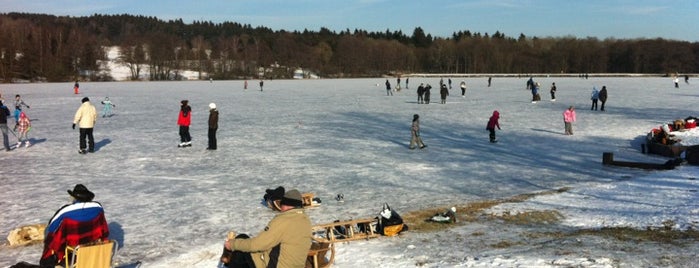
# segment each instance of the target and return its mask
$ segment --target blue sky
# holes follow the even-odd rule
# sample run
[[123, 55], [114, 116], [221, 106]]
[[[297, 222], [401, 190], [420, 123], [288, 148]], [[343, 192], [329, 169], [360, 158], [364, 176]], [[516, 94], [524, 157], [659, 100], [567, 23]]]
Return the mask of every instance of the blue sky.
[[409, 36], [417, 26], [433, 36], [449, 37], [454, 32], [462, 30], [491, 34], [497, 31], [511, 37], [517, 37], [523, 32], [526, 36], [549, 37], [572, 36], [582, 38], [588, 37], [625, 39], [632, 38], [663, 38], [699, 42], [699, 0], [678, 0], [674, 1], [656, 0], [464, 0], [245, 0], [203, 0], [199, 1], [129, 0], [0, 0], [0, 13], [20, 12], [75, 16], [88, 16], [94, 14], [126, 14], [152, 16], [165, 20], [181, 18], [187, 24], [195, 20], [217, 22], [230, 21], [257, 26], [264, 26], [276, 30], [319, 30], [322, 26], [334, 31], [361, 29], [371, 31], [400, 30]]

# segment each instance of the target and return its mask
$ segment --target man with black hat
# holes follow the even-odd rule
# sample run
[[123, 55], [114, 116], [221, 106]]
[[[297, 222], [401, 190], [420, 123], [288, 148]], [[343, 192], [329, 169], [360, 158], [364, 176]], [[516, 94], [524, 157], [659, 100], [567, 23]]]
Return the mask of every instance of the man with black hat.
[[[94, 146], [95, 146], [93, 134], [93, 129], [97, 118], [97, 114], [96, 109], [90, 102], [89, 97], [83, 97], [81, 105], [75, 114], [73, 123], [71, 128], [75, 129], [77, 123], [79, 126], [80, 135], [79, 146], [80, 146], [79, 153], [82, 154], [90, 153], [94, 152]], [[88, 140], [86, 145], [86, 136]]]
[[99, 202], [92, 201], [95, 195], [82, 184], [76, 184], [73, 190], [67, 190], [68, 194], [75, 200], [72, 204], [65, 205], [58, 210], [50, 220], [46, 228], [46, 236], [44, 242], [44, 249], [40, 261], [41, 266], [53, 267], [64, 263], [65, 247], [88, 243], [108, 239], [109, 235], [109, 228], [105, 217], [103, 208]]
[[225, 243], [225, 249], [238, 252], [244, 252], [249, 253], [256, 267], [304, 267], [309, 249], [311, 245], [311, 224], [309, 219], [302, 207], [302, 197], [299, 191], [294, 189], [286, 192], [281, 201], [281, 213], [277, 215], [268, 223], [263, 232], [256, 237], [245, 239], [241, 238], [242, 234], [233, 238], [229, 233], [229, 238]]

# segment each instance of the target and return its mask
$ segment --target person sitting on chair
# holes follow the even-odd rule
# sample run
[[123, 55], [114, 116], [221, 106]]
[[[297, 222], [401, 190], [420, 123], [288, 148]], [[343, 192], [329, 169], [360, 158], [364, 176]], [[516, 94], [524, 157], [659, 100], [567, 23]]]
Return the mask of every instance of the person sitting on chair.
[[53, 267], [57, 265], [63, 265], [65, 262], [64, 258], [66, 246], [76, 246], [82, 244], [90, 243], [108, 239], [109, 235], [109, 228], [105, 217], [103, 208], [99, 202], [92, 201], [95, 195], [82, 184], [76, 184], [73, 190], [67, 190], [68, 194], [73, 198], [74, 203], [65, 205], [58, 210], [50, 220], [46, 229], [44, 245], [44, 249], [40, 261], [41, 267]]
[[[304, 267], [312, 241], [311, 232], [311, 224], [310, 220], [303, 210], [302, 197], [299, 191], [294, 189], [286, 192], [283, 197], [280, 203], [281, 207], [281, 212], [274, 217], [257, 237], [247, 238], [243, 234], [236, 236], [231, 233], [225, 243], [225, 250], [235, 253], [248, 253], [254, 263], [254, 267]], [[229, 267], [230, 263], [236, 263], [236, 260], [225, 258], [221, 258], [225, 266]]]

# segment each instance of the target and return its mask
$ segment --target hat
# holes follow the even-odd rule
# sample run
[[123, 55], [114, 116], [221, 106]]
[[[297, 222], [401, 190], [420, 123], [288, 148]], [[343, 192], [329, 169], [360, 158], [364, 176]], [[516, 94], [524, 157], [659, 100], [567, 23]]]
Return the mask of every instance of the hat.
[[188, 104], [188, 100], [182, 100], [181, 103], [183, 105], [187, 105]]
[[90, 101], [89, 100], [89, 98], [88, 97], [84, 97], [82, 100], [82, 103]]
[[414, 114], [414, 118], [413, 116], [414, 120], [420, 117], [419, 116], [418, 114]]
[[209, 106], [210, 109], [216, 109], [216, 104], [214, 103], [210, 103]]
[[83, 184], [76, 184], [73, 190], [67, 190], [68, 193], [77, 200], [83, 202], [87, 202], [91, 201], [94, 197], [94, 193], [93, 193], [86, 188]]
[[300, 207], [303, 205], [302, 198], [302, 197], [299, 191], [295, 189], [291, 190], [290, 190], [285, 193], [281, 200], [281, 204], [284, 205], [296, 207]]

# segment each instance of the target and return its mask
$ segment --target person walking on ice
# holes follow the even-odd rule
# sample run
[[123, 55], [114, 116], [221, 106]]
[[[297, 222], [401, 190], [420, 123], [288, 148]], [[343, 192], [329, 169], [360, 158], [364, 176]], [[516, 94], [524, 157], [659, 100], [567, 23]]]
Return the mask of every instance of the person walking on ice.
[[572, 123], [576, 121], [576, 114], [574, 108], [574, 106], [570, 106], [566, 111], [564, 111], [563, 115], [565, 130], [565, 135], [573, 135]]
[[117, 107], [110, 101], [109, 97], [105, 97], [105, 99], [100, 103], [104, 105], [102, 112], [102, 116], [103, 118], [108, 116], [109, 117], [113, 116], [112, 111], [112, 107]]
[[419, 116], [418, 114], [414, 114], [413, 121], [412, 119], [411, 134], [411, 139], [409, 147], [410, 150], [415, 149], [416, 144], [421, 149], [422, 149], [428, 146], [423, 143], [423, 142], [420, 135]]
[[495, 143], [497, 142], [495, 130], [496, 126], [499, 131], [501, 129], [499, 125], [499, 112], [496, 110], [494, 110], [492, 115], [489, 120], [487, 124], [486, 130], [490, 131], [489, 132], [489, 139], [491, 143]]

